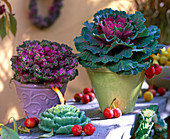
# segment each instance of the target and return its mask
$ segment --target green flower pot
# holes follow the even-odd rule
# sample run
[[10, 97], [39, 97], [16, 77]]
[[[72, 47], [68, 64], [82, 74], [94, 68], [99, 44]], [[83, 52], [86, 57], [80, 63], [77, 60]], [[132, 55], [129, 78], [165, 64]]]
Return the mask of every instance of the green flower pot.
[[91, 81], [92, 86], [96, 95], [101, 111], [103, 112], [103, 110], [107, 107], [109, 107], [113, 99], [116, 98], [116, 100], [114, 103], [116, 107], [120, 108], [123, 114], [129, 113], [133, 111], [134, 107], [140, 91], [142, 84], [144, 80], [144, 71], [135, 75], [120, 75], [113, 72], [105, 68], [101, 68], [99, 69], [86, 69], [87, 72]]

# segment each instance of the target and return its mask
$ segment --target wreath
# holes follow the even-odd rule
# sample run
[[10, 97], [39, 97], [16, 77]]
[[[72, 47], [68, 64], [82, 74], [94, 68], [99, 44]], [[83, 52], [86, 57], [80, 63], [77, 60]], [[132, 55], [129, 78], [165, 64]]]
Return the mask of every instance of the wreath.
[[48, 13], [49, 11], [49, 15], [47, 17], [43, 17], [39, 15], [38, 14], [37, 0], [30, 0], [29, 7], [30, 10], [29, 17], [32, 22], [32, 24], [33, 24], [37, 27], [41, 29], [47, 28], [51, 26], [59, 16], [60, 14], [60, 10], [62, 6], [62, 0], [53, 0], [53, 4], [50, 7]]

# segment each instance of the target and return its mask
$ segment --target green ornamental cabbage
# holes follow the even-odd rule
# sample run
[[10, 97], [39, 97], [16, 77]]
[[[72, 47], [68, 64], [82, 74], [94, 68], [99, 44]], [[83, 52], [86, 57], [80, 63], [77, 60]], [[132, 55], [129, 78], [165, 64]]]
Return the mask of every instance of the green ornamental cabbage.
[[84, 128], [85, 125], [91, 122], [90, 118], [86, 117], [84, 111], [80, 111], [79, 109], [74, 106], [70, 105], [56, 105], [56, 106], [46, 110], [45, 112], [41, 113], [40, 112], [40, 117], [41, 123], [39, 124], [39, 128], [44, 131], [49, 132], [53, 131], [51, 130], [53, 129], [55, 133], [60, 134], [68, 134], [73, 132], [71, 130], [74, 125], [80, 125]]
[[160, 33], [160, 30], [155, 26], [151, 26], [147, 28], [144, 24], [145, 20], [141, 12], [136, 11], [135, 14], [128, 15], [125, 11], [115, 11], [111, 9], [105, 9], [97, 12], [94, 16], [93, 22], [90, 23], [87, 21], [84, 23], [85, 27], [83, 27], [81, 32], [81, 36], [75, 38], [74, 40], [76, 48], [80, 53], [78, 59], [80, 64], [84, 67], [94, 69], [98, 68], [105, 67], [111, 71], [120, 74], [128, 75], [132, 74], [135, 75], [143, 70], [148, 68], [151, 62], [144, 60], [154, 53], [155, 54], [160, 53], [160, 49], [165, 45], [157, 44]]

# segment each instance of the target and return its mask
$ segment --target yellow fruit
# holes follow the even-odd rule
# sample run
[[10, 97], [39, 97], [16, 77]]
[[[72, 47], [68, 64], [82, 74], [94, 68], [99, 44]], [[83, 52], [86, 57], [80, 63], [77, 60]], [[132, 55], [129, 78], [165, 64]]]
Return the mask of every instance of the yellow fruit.
[[167, 50], [168, 53], [170, 53], [170, 47], [168, 47]]
[[142, 91], [140, 90], [138, 98], [142, 97]]
[[167, 57], [170, 62], [170, 53], [169, 54], [168, 52]]
[[170, 66], [170, 61], [167, 61], [165, 64], [165, 66]]
[[154, 59], [153, 62], [153, 64], [158, 64], [159, 66], [159, 62], [158, 61]]
[[143, 94], [145, 95], [143, 96], [145, 101], [147, 101], [147, 102], [152, 100], [153, 98], [153, 94], [151, 92], [147, 91]]
[[155, 60], [159, 60], [160, 56], [158, 55], [152, 54], [151, 57]]
[[166, 51], [162, 51], [162, 55], [165, 56], [167, 56], [168, 52]]
[[165, 56], [161, 56], [159, 60], [160, 64], [164, 65], [168, 60], [169, 59]]
[[165, 47], [164, 47], [161, 49], [162, 53], [167, 50], [166, 49]]

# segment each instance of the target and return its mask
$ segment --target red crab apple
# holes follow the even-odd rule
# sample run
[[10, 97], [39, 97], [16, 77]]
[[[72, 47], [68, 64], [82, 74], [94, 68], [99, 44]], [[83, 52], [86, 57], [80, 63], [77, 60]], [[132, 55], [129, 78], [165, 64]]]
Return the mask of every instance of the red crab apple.
[[91, 92], [94, 93], [93, 87], [92, 89], [91, 87]]
[[31, 128], [35, 127], [36, 123], [35, 119], [33, 118], [27, 118], [26, 120], [25, 118], [24, 124], [26, 127]]
[[154, 89], [149, 89], [148, 91], [152, 93], [155, 98], [156, 95], [156, 90]]
[[37, 117], [33, 117], [33, 118], [36, 122], [36, 125], [40, 124], [39, 123], [39, 119]]
[[74, 98], [76, 102], [80, 102], [81, 99], [83, 95], [82, 93], [76, 93], [74, 96]]
[[38, 118], [34, 117], [29, 118], [27, 112], [25, 112], [27, 117], [27, 119], [25, 119], [24, 124], [26, 127], [31, 128], [35, 127], [39, 122]]
[[150, 66], [149, 68], [145, 70], [146, 77], [149, 79], [153, 78], [155, 73], [155, 69], [154, 66]]
[[90, 96], [88, 94], [84, 94], [81, 99], [81, 100], [83, 104], [87, 104], [90, 100]]
[[84, 88], [83, 91], [84, 94], [87, 94], [91, 92], [91, 89], [89, 88]]
[[114, 117], [118, 118], [119, 117], [123, 114], [122, 113], [120, 109], [119, 108], [115, 108], [114, 110], [113, 108], [113, 113]]
[[80, 136], [82, 134], [82, 130], [83, 130], [81, 126], [79, 125], [74, 125], [72, 128], [72, 132], [74, 136]]
[[162, 67], [157, 64], [153, 64], [155, 69], [155, 74], [158, 75], [162, 72]]
[[161, 87], [157, 89], [157, 93], [158, 92], [160, 96], [162, 96], [166, 94], [166, 89], [162, 87]]
[[88, 123], [90, 124], [85, 125], [84, 130], [85, 134], [88, 135], [92, 135], [94, 133], [95, 129], [96, 128], [92, 125], [94, 124]]
[[91, 92], [89, 93], [88, 94], [90, 98], [90, 102], [94, 100], [95, 98], [95, 94]]
[[103, 112], [103, 116], [104, 116], [109, 119], [113, 118], [113, 109], [111, 108], [107, 108], [109, 107], [105, 108]]

